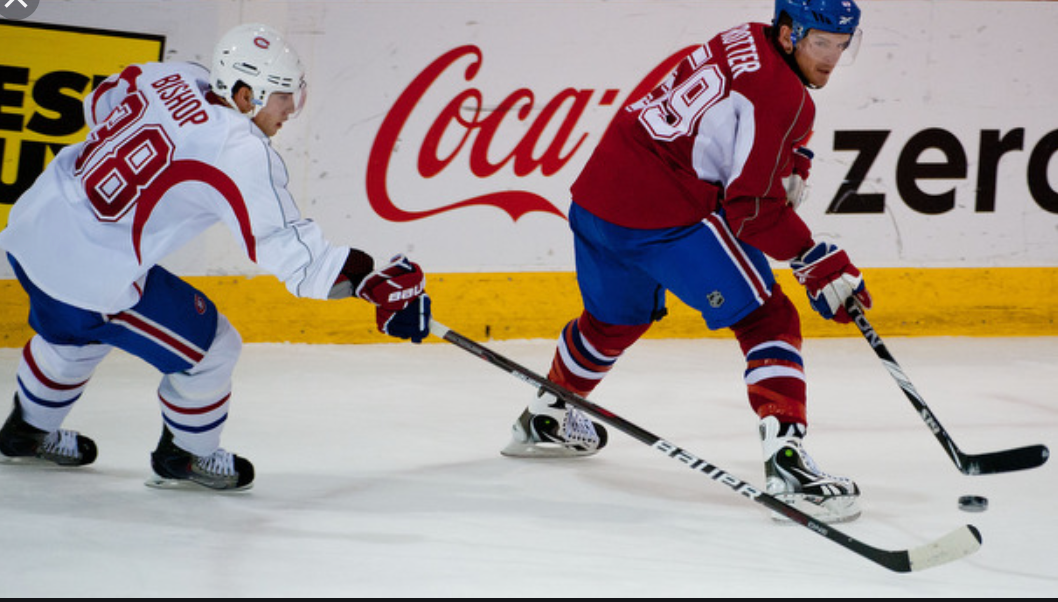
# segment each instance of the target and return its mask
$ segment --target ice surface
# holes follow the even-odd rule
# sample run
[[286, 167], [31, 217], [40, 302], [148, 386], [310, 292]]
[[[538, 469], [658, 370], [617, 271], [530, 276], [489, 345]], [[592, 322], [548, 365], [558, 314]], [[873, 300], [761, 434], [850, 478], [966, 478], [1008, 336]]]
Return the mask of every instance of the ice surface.
[[[119, 351], [105, 361], [65, 425], [94, 437], [101, 451], [96, 464], [77, 470], [0, 464], [0, 594], [4, 597], [275, 597], [302, 596], [353, 597], [1052, 597], [1058, 594], [1058, 463], [1004, 475], [966, 476], [959, 472], [862, 338], [806, 340], [810, 426], [806, 446], [825, 471], [855, 477], [863, 491], [864, 517], [839, 529], [876, 547], [905, 550], [925, 544], [966, 523], [980, 528], [985, 543], [977, 555], [919, 573], [895, 574], [800, 526], [777, 526], [763, 507], [612, 428], [609, 446], [599, 456], [570, 460], [517, 460], [499, 456], [512, 422], [533, 393], [533, 388], [451, 344], [328, 346], [261, 344], [245, 346], [223, 446], [252, 459], [258, 472], [254, 489], [242, 494], [155, 490], [143, 485], [161, 426], [152, 368]], [[977, 453], [1040, 443], [1058, 450], [1058, 338], [892, 338], [885, 342], [924, 399], [964, 452]], [[757, 486], [763, 474], [755, 420], [744, 398], [741, 356], [733, 340], [645, 340], [632, 348], [592, 397], [597, 404]], [[538, 372], [546, 372], [554, 342], [536, 340], [488, 342], [489, 347]], [[20, 349], [0, 349], [0, 391], [13, 392]], [[962, 494], [984, 495], [991, 503], [984, 514], [960, 512], [956, 502]]]

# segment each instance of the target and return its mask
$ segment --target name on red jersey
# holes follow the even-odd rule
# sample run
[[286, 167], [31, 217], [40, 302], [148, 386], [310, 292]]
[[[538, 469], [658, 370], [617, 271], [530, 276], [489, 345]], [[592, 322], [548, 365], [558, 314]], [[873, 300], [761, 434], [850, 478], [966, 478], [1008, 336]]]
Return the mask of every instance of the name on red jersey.
[[734, 79], [744, 73], [757, 71], [762, 67], [756, 46], [748, 23], [725, 31], [721, 36], [722, 42], [725, 48], [729, 65]]

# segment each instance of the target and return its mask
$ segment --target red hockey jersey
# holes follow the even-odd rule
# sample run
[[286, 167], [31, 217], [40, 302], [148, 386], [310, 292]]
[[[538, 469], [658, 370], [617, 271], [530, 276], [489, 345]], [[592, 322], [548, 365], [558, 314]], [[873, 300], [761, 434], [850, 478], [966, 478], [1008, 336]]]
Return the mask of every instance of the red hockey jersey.
[[688, 55], [657, 89], [619, 113], [571, 188], [573, 201], [595, 215], [620, 226], [645, 230], [694, 224], [722, 206], [730, 226], [737, 236], [774, 258], [786, 261], [812, 245], [811, 231], [787, 203], [782, 178], [791, 174], [793, 149], [806, 144], [813, 127], [815, 107], [807, 89], [765, 34], [765, 24], [747, 23], [725, 31]]

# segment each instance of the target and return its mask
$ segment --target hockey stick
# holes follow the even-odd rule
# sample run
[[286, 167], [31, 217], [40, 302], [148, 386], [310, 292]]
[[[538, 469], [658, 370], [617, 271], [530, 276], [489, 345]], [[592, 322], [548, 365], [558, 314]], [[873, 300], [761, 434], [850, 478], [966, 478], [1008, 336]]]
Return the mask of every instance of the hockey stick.
[[571, 391], [431, 319], [430, 324], [431, 333], [506, 371], [520, 380], [554, 395], [563, 401], [587, 413], [713, 480], [728, 486], [735, 492], [776, 512], [796, 523], [888, 569], [903, 573], [922, 570], [950, 562], [974, 553], [980, 548], [982, 539], [978, 528], [966, 524], [937, 540], [910, 550], [889, 551], [873, 547], [807, 515], [799, 510], [756, 488], [703, 459], [653, 434]]
[[993, 474], [1035, 468], [1045, 463], [1049, 456], [1049, 449], [1043, 445], [1034, 445], [980, 454], [968, 454], [961, 451], [930, 409], [872, 327], [854, 298], [850, 298], [845, 306], [848, 313], [890, 374], [904, 392], [907, 397], [959, 470], [968, 475]]

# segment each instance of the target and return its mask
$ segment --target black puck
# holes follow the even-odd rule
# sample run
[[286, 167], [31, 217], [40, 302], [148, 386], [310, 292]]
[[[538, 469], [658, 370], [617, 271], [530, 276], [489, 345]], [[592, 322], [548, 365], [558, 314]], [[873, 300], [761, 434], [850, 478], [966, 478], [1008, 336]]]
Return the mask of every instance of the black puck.
[[958, 506], [960, 510], [971, 512], [984, 512], [988, 507], [988, 499], [982, 496], [972, 495], [962, 495], [958, 501]]

